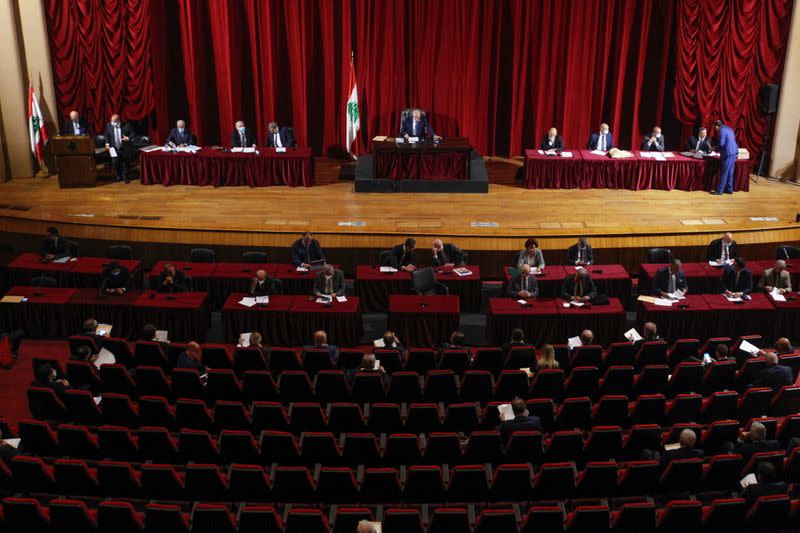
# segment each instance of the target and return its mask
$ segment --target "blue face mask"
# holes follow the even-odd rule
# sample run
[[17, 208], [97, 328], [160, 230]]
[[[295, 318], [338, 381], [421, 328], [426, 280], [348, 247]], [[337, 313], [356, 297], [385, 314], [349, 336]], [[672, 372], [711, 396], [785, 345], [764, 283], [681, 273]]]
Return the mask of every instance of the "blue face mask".
[[239, 129], [238, 127], [238, 131], [241, 133], [244, 133], [245, 131], [245, 127], [241, 127]]

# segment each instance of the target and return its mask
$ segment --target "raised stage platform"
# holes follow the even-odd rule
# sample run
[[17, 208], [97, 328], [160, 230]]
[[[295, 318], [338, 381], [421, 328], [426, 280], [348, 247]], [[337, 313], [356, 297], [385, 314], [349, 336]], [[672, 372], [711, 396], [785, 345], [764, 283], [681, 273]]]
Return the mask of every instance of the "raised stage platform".
[[419, 179], [415, 180], [403, 179], [398, 180], [388, 179], [379, 179], [374, 177], [374, 157], [372, 153], [359, 157], [356, 164], [355, 187], [355, 192], [396, 193], [489, 193], [489, 178], [483, 158], [474, 149], [471, 153], [469, 169], [470, 175], [468, 180], [433, 180]]

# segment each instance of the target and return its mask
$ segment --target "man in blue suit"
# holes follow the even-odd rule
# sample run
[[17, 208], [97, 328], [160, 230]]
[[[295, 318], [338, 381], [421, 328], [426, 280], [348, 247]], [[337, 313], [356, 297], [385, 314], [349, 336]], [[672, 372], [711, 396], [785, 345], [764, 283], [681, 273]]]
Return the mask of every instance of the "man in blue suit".
[[77, 111], [74, 110], [69, 113], [69, 119], [65, 121], [61, 130], [61, 135], [88, 135], [88, 128], [86, 122], [82, 119]]
[[442, 139], [435, 132], [420, 109], [413, 109], [411, 115], [406, 117], [401, 125], [400, 135], [407, 139], [410, 137], [416, 137], [422, 139], [429, 136], [436, 140]]
[[734, 178], [734, 170], [735, 164], [738, 154], [738, 147], [733, 129], [725, 125], [722, 120], [717, 120], [714, 125], [719, 134], [717, 145], [722, 163], [720, 178], [716, 190], [710, 193], [714, 195], [729, 194], [733, 194]]
[[171, 129], [170, 133], [165, 142], [165, 144], [171, 144], [176, 146], [183, 147], [196, 144], [196, 138], [186, 126], [185, 121], [179, 119], [176, 123], [176, 128]]
[[267, 140], [267, 146], [272, 148], [289, 147], [295, 147], [296, 145], [291, 128], [285, 127], [280, 127], [275, 121], [268, 123], [268, 128], [269, 134]]
[[607, 151], [615, 147], [614, 144], [613, 136], [610, 132], [608, 124], [601, 123], [599, 133], [592, 133], [586, 147], [590, 150], [596, 150]]

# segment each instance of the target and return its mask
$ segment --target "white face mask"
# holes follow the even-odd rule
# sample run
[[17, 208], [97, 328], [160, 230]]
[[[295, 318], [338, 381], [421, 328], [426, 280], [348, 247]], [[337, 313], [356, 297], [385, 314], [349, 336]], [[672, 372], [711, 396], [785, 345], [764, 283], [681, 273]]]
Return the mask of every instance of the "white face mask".
[[608, 130], [601, 130], [600, 133], [602, 135], [606, 135], [608, 134]]
[[112, 124], [111, 122], [112, 126], [117, 127], [119, 127], [119, 122], [112, 122]]
[[661, 133], [657, 133], [653, 135], [657, 138], [660, 138], [661, 137]]

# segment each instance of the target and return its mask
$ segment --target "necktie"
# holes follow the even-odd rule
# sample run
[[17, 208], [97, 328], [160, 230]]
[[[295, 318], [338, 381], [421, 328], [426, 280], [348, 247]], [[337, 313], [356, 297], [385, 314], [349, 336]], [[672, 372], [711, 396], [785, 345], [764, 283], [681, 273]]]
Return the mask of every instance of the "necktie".
[[581, 261], [582, 259], [582, 250], [579, 246], [578, 253], [578, 261]]
[[601, 134], [600, 145], [598, 149], [602, 151], [605, 151], [606, 144], [605, 139], [605, 135], [603, 134]]
[[181, 139], [181, 144], [183, 144], [184, 138], [184, 133], [182, 129], [179, 129], [180, 141]]
[[115, 146], [118, 150], [121, 146], [121, 131], [119, 127], [115, 127]]
[[332, 278], [327, 278], [326, 281], [326, 294], [331, 294], [332, 292]]
[[414, 121], [413, 134], [414, 134], [413, 136], [417, 137], [418, 135], [418, 122], [416, 121]]
[[668, 293], [672, 295], [675, 291], [676, 283], [675, 275], [671, 273], [669, 282]]
[[527, 283], [528, 279], [527, 276], [524, 276], [522, 282], [522, 290], [527, 291]]
[[240, 144], [243, 148], [245, 145], [245, 136], [244, 132], [240, 132]]
[[696, 149], [694, 150], [699, 151], [701, 142], [702, 142], [702, 139], [699, 139], [697, 143], [696, 148]]
[[80, 132], [80, 127], [79, 122], [76, 121], [72, 124], [74, 124], [74, 130], [75, 134], [79, 134]]
[[279, 133], [275, 133], [274, 136], [274, 146], [277, 147], [282, 147], [282, 144], [280, 140]]
[[723, 244], [723, 250], [722, 259], [723, 261], [727, 261], [729, 256], [728, 247], [728, 245], [724, 243]]

